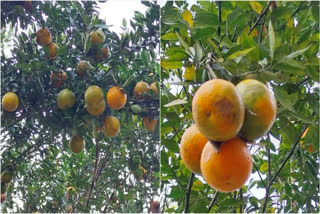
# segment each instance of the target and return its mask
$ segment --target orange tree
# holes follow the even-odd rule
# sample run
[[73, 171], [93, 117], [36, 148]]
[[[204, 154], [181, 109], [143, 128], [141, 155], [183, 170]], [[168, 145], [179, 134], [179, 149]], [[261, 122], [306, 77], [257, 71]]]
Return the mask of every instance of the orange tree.
[[[137, 212], [148, 211], [155, 196], [159, 194], [159, 125], [152, 133], [143, 127], [143, 117], [148, 116], [159, 120], [159, 98], [151, 89], [144, 93], [144, 99], [135, 99], [133, 90], [137, 82], [144, 81], [150, 84], [158, 81], [159, 72], [156, 48], [159, 40], [159, 7], [152, 2], [142, 2], [147, 8], [146, 14], [136, 12], [129, 25], [124, 19], [122, 33], [118, 34], [109, 30], [109, 26], [102, 20], [98, 18], [98, 2], [93, 1], [39, 2], [1, 2], [2, 29], [1, 34], [1, 96], [11, 91], [16, 93], [19, 99], [19, 107], [12, 112], [1, 109], [1, 170], [6, 175], [5, 180], [12, 174], [12, 181], [2, 185], [5, 199], [0, 206], [4, 212], [94, 212]], [[87, 88], [93, 85], [99, 86], [103, 93], [103, 99], [106, 106], [97, 117], [88, 113], [84, 99]], [[127, 96], [126, 104], [119, 110], [112, 110], [106, 102], [106, 93], [114, 86], [118, 86]], [[120, 132], [113, 138], [105, 136], [103, 127], [106, 116], [113, 116], [120, 121]], [[84, 151], [77, 153], [70, 152], [69, 141], [73, 135], [78, 135], [82, 138], [74, 137], [72, 149], [76, 152], [81, 151], [82, 139], [85, 143]], [[62, 89], [70, 89], [61, 98], [57, 107], [57, 96]], [[90, 33], [97, 30], [101, 36], [91, 39]], [[76, 67], [80, 61], [87, 61], [90, 66], [84, 63]], [[45, 37], [49, 35], [46, 27], [53, 38]], [[74, 101], [70, 101], [69, 97], [74, 97]], [[56, 50], [51, 44], [55, 44]]]
[[[225, 1], [200, 1], [191, 6], [186, 2], [168, 1], [161, 8], [161, 78], [163, 85], [161, 96], [161, 179], [162, 209], [166, 212], [309, 212], [319, 212], [319, 182], [318, 178], [319, 150], [319, 134], [318, 130], [319, 112], [319, 72], [318, 68], [319, 26], [319, 2], [292, 2], [270, 1], [259, 2]], [[193, 123], [192, 108], [192, 101], [196, 91], [205, 81], [216, 78], [224, 79], [236, 84], [245, 79], [255, 79], [267, 85], [273, 92], [277, 101], [277, 113], [275, 121], [269, 132], [252, 144], [248, 144], [253, 160], [252, 174], [243, 187], [231, 193], [218, 192], [209, 186], [201, 175], [194, 175], [184, 164], [179, 152], [180, 143], [184, 132]], [[197, 155], [195, 145], [190, 142], [194, 149], [192, 154]], [[200, 141], [199, 137], [193, 139]]]

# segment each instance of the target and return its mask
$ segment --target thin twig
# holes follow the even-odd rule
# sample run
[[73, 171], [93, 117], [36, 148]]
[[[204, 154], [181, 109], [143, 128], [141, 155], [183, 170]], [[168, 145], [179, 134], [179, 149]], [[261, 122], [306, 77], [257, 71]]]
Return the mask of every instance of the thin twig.
[[264, 187], [267, 188], [266, 184], [265, 184], [263, 179], [261, 175], [259, 170], [254, 162], [253, 163], [253, 164], [259, 176], [261, 181], [262, 181]]
[[94, 189], [97, 172], [98, 168], [99, 154], [99, 144], [100, 138], [98, 139], [96, 139], [96, 157], [94, 169], [92, 176], [92, 181], [89, 192], [86, 206], [88, 209], [89, 203], [93, 189]]
[[[304, 1], [302, 1], [296, 10], [292, 13], [291, 18], [302, 9], [302, 5], [306, 2]], [[286, 19], [277, 30], [276, 28], [277, 33], [279, 31], [286, 25], [287, 21]]]
[[[218, 21], [220, 25], [222, 20], [221, 15], [221, 1], [219, 1], [221, 0], [217, 1], [218, 7]], [[217, 31], [219, 38], [221, 33], [221, 28], [219, 24]]]
[[261, 212], [264, 213], [266, 209], [267, 202], [269, 194], [269, 190], [271, 187], [274, 181], [284, 166], [290, 158], [292, 155], [296, 147], [299, 143], [303, 134], [307, 128], [308, 126], [309, 125], [305, 125], [302, 131], [297, 139], [295, 143], [287, 155], [285, 159], [276, 172], [270, 181], [267, 188], [266, 189], [266, 193], [264, 203]]
[[308, 77], [299, 82], [293, 87], [288, 91], [288, 94], [290, 94], [297, 88], [301, 85], [302, 85], [311, 78]]
[[186, 194], [185, 208], [184, 213], [188, 213], [189, 203], [191, 190], [193, 183], [193, 181], [195, 174], [193, 173], [192, 172], [189, 180], [188, 188]]
[[212, 199], [212, 200], [209, 205], [208, 212], [209, 214], [210, 212], [210, 211], [212, 208], [217, 199], [218, 193], [220, 192], [216, 191]]
[[261, 19], [265, 16], [268, 11], [270, 6], [271, 6], [272, 1], [270, 1], [267, 6], [263, 11], [256, 22], [254, 24], [250, 29], [247, 35], [249, 35], [256, 26], [257, 26]]

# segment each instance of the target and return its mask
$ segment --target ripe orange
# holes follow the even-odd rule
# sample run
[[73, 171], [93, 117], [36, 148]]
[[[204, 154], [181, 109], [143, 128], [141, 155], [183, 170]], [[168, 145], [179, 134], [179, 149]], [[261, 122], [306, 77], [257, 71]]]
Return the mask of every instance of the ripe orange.
[[67, 208], [67, 213], [71, 213], [72, 211], [72, 205], [68, 205]]
[[9, 183], [12, 179], [12, 171], [7, 169], [5, 170], [1, 173], [1, 181], [6, 182], [4, 183]]
[[200, 160], [202, 151], [204, 147], [208, 141], [205, 136], [202, 135], [198, 130], [195, 124], [194, 124], [188, 128], [184, 133], [181, 139], [180, 146], [180, 154], [185, 166], [193, 172], [199, 174], [201, 174], [200, 165]]
[[36, 40], [39, 45], [49, 45], [52, 41], [52, 37], [51, 33], [48, 28], [44, 28], [39, 30], [38, 30], [36, 34], [37, 35]]
[[138, 99], [143, 99], [144, 97], [144, 93], [148, 91], [149, 89], [149, 85], [145, 82], [141, 81], [137, 83], [134, 89], [134, 96]]
[[49, 50], [49, 54], [48, 58], [49, 60], [54, 59], [56, 58], [57, 48], [57, 47], [56, 43], [50, 43], [48, 46]]
[[92, 45], [98, 44], [102, 44], [103, 43], [105, 39], [105, 35], [104, 34], [101, 30], [99, 30], [91, 32], [89, 36], [90, 36], [90, 41]]
[[219, 79], [216, 79], [205, 82], [201, 87], [196, 92], [192, 102], [192, 109], [193, 119], [198, 129], [208, 140], [217, 141], [223, 141], [231, 139], [236, 136], [240, 129], [242, 125], [244, 118], [244, 105], [241, 99], [240, 95], [237, 91], [235, 86], [230, 82], [225, 80]]
[[112, 116], [107, 116], [104, 121], [104, 132], [106, 136], [113, 137], [117, 136], [120, 130], [120, 123], [118, 119], [116, 117]]
[[57, 104], [60, 109], [65, 110], [69, 108], [72, 108], [75, 102], [75, 96], [71, 90], [67, 89], [64, 89], [60, 91], [57, 97]]
[[87, 71], [89, 68], [90, 67], [89, 62], [85, 61], [80, 61], [78, 65], [77, 64], [76, 72], [78, 75], [84, 77], [82, 76], [86, 76]]
[[157, 93], [158, 95], [158, 89], [155, 82], [150, 85], [150, 89], [154, 91], [156, 95]]
[[69, 146], [72, 152], [74, 153], [78, 153], [82, 152], [85, 146], [85, 142], [83, 141], [82, 137], [81, 137], [78, 135], [73, 135], [70, 141]]
[[58, 88], [63, 86], [65, 82], [65, 81], [67, 78], [67, 76], [65, 72], [55, 72], [57, 73], [52, 73], [50, 76], [50, 78], [52, 86]]
[[156, 126], [157, 122], [158, 121], [152, 118], [146, 117], [144, 117], [143, 122], [144, 127], [150, 132], [153, 132]]
[[19, 104], [19, 100], [17, 95], [13, 92], [8, 92], [3, 96], [2, 101], [2, 107], [7, 111], [12, 112], [16, 110]]
[[115, 110], [117, 110], [122, 109], [125, 105], [127, 101], [127, 96], [124, 92], [123, 89], [116, 86], [115, 86], [111, 88], [110, 88], [107, 93], [106, 99], [109, 106], [111, 108]]
[[267, 133], [273, 124], [276, 117], [277, 108], [277, 104], [273, 94], [264, 84], [256, 80], [251, 79], [247, 79], [240, 82], [236, 87], [240, 94], [244, 103], [245, 107], [245, 117], [243, 125], [240, 132], [241, 136], [250, 141], [252, 141], [261, 137]]
[[233, 139], [223, 142], [220, 147], [218, 152], [214, 145], [210, 141], [206, 144], [202, 152], [200, 164], [202, 174], [207, 183], [212, 187], [218, 191], [223, 192], [231, 192], [236, 190], [243, 186], [249, 177], [251, 173], [252, 167], [252, 157], [246, 143], [239, 138], [235, 136]]
[[102, 60], [106, 58], [107, 58], [108, 54], [108, 48], [106, 47], [102, 48], [97, 52], [97, 54], [95, 55], [95, 59], [98, 60]]
[[94, 105], [89, 105], [87, 104], [86, 108], [89, 114], [96, 116], [98, 116], [102, 114], [105, 110], [106, 104], [104, 100], [101, 100], [100, 103], [92, 104]]

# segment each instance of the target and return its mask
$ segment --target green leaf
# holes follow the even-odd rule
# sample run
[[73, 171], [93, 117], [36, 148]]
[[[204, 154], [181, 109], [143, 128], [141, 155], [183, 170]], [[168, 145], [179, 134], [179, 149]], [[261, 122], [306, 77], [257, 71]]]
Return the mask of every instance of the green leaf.
[[245, 49], [240, 51], [238, 51], [228, 56], [227, 59], [234, 59], [240, 56], [243, 56], [247, 54], [255, 48], [256, 47], [252, 47], [252, 48]]
[[165, 107], [169, 107], [177, 105], [180, 105], [188, 103], [187, 101], [179, 99], [177, 99], [167, 104], [163, 105]]
[[161, 67], [168, 69], [178, 69], [182, 67], [183, 63], [180, 61], [166, 61], [162, 60], [161, 63]]
[[188, 44], [177, 31], [176, 34], [181, 44], [185, 49], [188, 54], [191, 54], [191, 55], [192, 57], [193, 55], [191, 53], [190, 50], [190, 46]]
[[315, 21], [319, 23], [319, 6], [317, 6], [313, 5], [311, 11], [312, 9], [312, 15], [315, 20]]
[[292, 53], [286, 56], [277, 63], [281, 63], [285, 61], [296, 57], [300, 55], [307, 50], [313, 45], [311, 43], [309, 46], [305, 48]]
[[282, 106], [287, 109], [291, 111], [295, 112], [293, 106], [297, 101], [298, 99], [297, 94], [291, 94], [289, 95], [285, 90], [280, 87], [275, 87], [274, 90], [275, 96], [277, 100], [278, 101], [279, 101]]
[[269, 163], [265, 162], [260, 166], [260, 169], [258, 169], [262, 172], [266, 171], [268, 168], [268, 164]]
[[250, 5], [255, 12], [260, 15], [261, 14], [263, 9], [262, 5], [258, 2], [254, 1], [250, 1], [250, 3], [249, 1]]
[[272, 24], [271, 19], [269, 22], [269, 41], [270, 49], [271, 61], [273, 61], [275, 48], [275, 34]]
[[200, 191], [203, 187], [203, 183], [199, 180], [197, 180], [193, 182], [192, 189], [194, 191]]
[[178, 41], [179, 40], [176, 33], [167, 33], [163, 35], [162, 34], [161, 39], [165, 40]]
[[213, 14], [199, 14], [201, 15], [196, 15], [196, 16], [193, 21], [194, 21], [194, 28], [213, 27], [219, 25], [218, 18], [219, 17]]
[[203, 52], [202, 48], [199, 43], [200, 42], [196, 42], [194, 46], [195, 52], [195, 60], [198, 62], [200, 62], [203, 56]]
[[197, 31], [193, 37], [192, 35], [192, 39], [195, 41], [197, 41], [201, 39], [206, 39], [213, 36], [214, 32], [216, 31], [215, 29], [211, 27], [206, 27], [208, 28], [204, 28]]

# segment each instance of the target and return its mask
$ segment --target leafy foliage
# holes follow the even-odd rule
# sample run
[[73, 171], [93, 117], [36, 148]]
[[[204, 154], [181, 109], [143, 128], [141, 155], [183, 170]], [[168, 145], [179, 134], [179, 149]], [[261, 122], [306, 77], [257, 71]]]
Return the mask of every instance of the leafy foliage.
[[[159, 127], [152, 134], [142, 127], [143, 116], [149, 115], [159, 119], [159, 99], [151, 90], [145, 100], [136, 100], [133, 95], [135, 84], [142, 80], [150, 84], [159, 80], [159, 64], [157, 58], [156, 48], [159, 41], [159, 6], [151, 2], [141, 2], [148, 7], [146, 14], [135, 12], [134, 18], [130, 21], [131, 31], [124, 20], [123, 32], [119, 35], [111, 31], [104, 21], [99, 19], [97, 11], [98, 4], [94, 1], [67, 1], [45, 2], [32, 2], [32, 8], [25, 7], [24, 2], [1, 2], [2, 29], [1, 42], [2, 51], [1, 60], [1, 95], [11, 90], [18, 95], [20, 103], [18, 109], [12, 113], [2, 110], [1, 125], [1, 162], [2, 170], [10, 166], [14, 167], [14, 179], [8, 186], [6, 199], [2, 206], [3, 211], [10, 212], [64, 212], [71, 206], [73, 212], [140, 212], [148, 210], [152, 200], [158, 194], [159, 182]], [[85, 90], [91, 85], [96, 85], [102, 88], [105, 95], [109, 88], [116, 85], [122, 87], [129, 98], [123, 110], [115, 111], [107, 107], [104, 113], [98, 117], [90, 116], [85, 108], [84, 96]], [[67, 77], [64, 87], [72, 90], [76, 98], [73, 108], [63, 111], [57, 107], [56, 96], [62, 88], [54, 88], [50, 82], [50, 74], [65, 70]], [[37, 30], [46, 26], [51, 32], [54, 42], [59, 46], [56, 59], [49, 61], [46, 57], [48, 50], [47, 46], [38, 46], [35, 40]], [[89, 33], [100, 28], [107, 37], [103, 46], [108, 48], [109, 54], [105, 60], [96, 60], [89, 41]], [[120, 135], [111, 139], [96, 130], [103, 125], [103, 119], [108, 115], [114, 115], [119, 119], [121, 126]], [[84, 152], [74, 155], [69, 148], [69, 139], [76, 133], [83, 137], [86, 143]], [[134, 175], [137, 172], [128, 170], [128, 161], [135, 156], [146, 171], [143, 175], [143, 180], [136, 179]], [[75, 71], [80, 60], [88, 60], [92, 67], [85, 78], [78, 76]], [[131, 109], [132, 105], [139, 106], [140, 110], [138, 114]], [[12, 44], [11, 53], [3, 52]]]
[[[177, 1], [168, 1], [161, 9], [161, 79], [163, 83], [161, 98], [161, 187], [164, 212], [258, 212], [319, 212], [319, 183], [318, 177], [319, 152], [309, 153], [306, 148], [312, 144], [314, 151], [319, 151], [319, 125], [319, 72], [318, 68], [319, 26], [319, 2], [300, 2], [268, 1], [262, 2], [224, 1], [220, 2], [200, 1], [193, 5]], [[277, 118], [269, 133], [250, 147], [255, 162], [251, 177], [244, 187], [232, 194], [222, 193], [216, 194], [215, 190], [209, 187], [201, 176], [197, 176], [192, 180], [191, 173], [183, 164], [179, 154], [179, 143], [183, 133], [192, 123], [191, 105], [193, 96], [202, 83], [213, 78], [220, 78], [228, 80], [236, 84], [244, 79], [256, 79], [267, 84], [273, 91], [278, 102]], [[191, 65], [195, 66], [196, 71], [191, 81], [185, 73]], [[306, 127], [310, 128], [300, 145], [301, 136]], [[221, 3], [221, 14], [218, 10]]]

